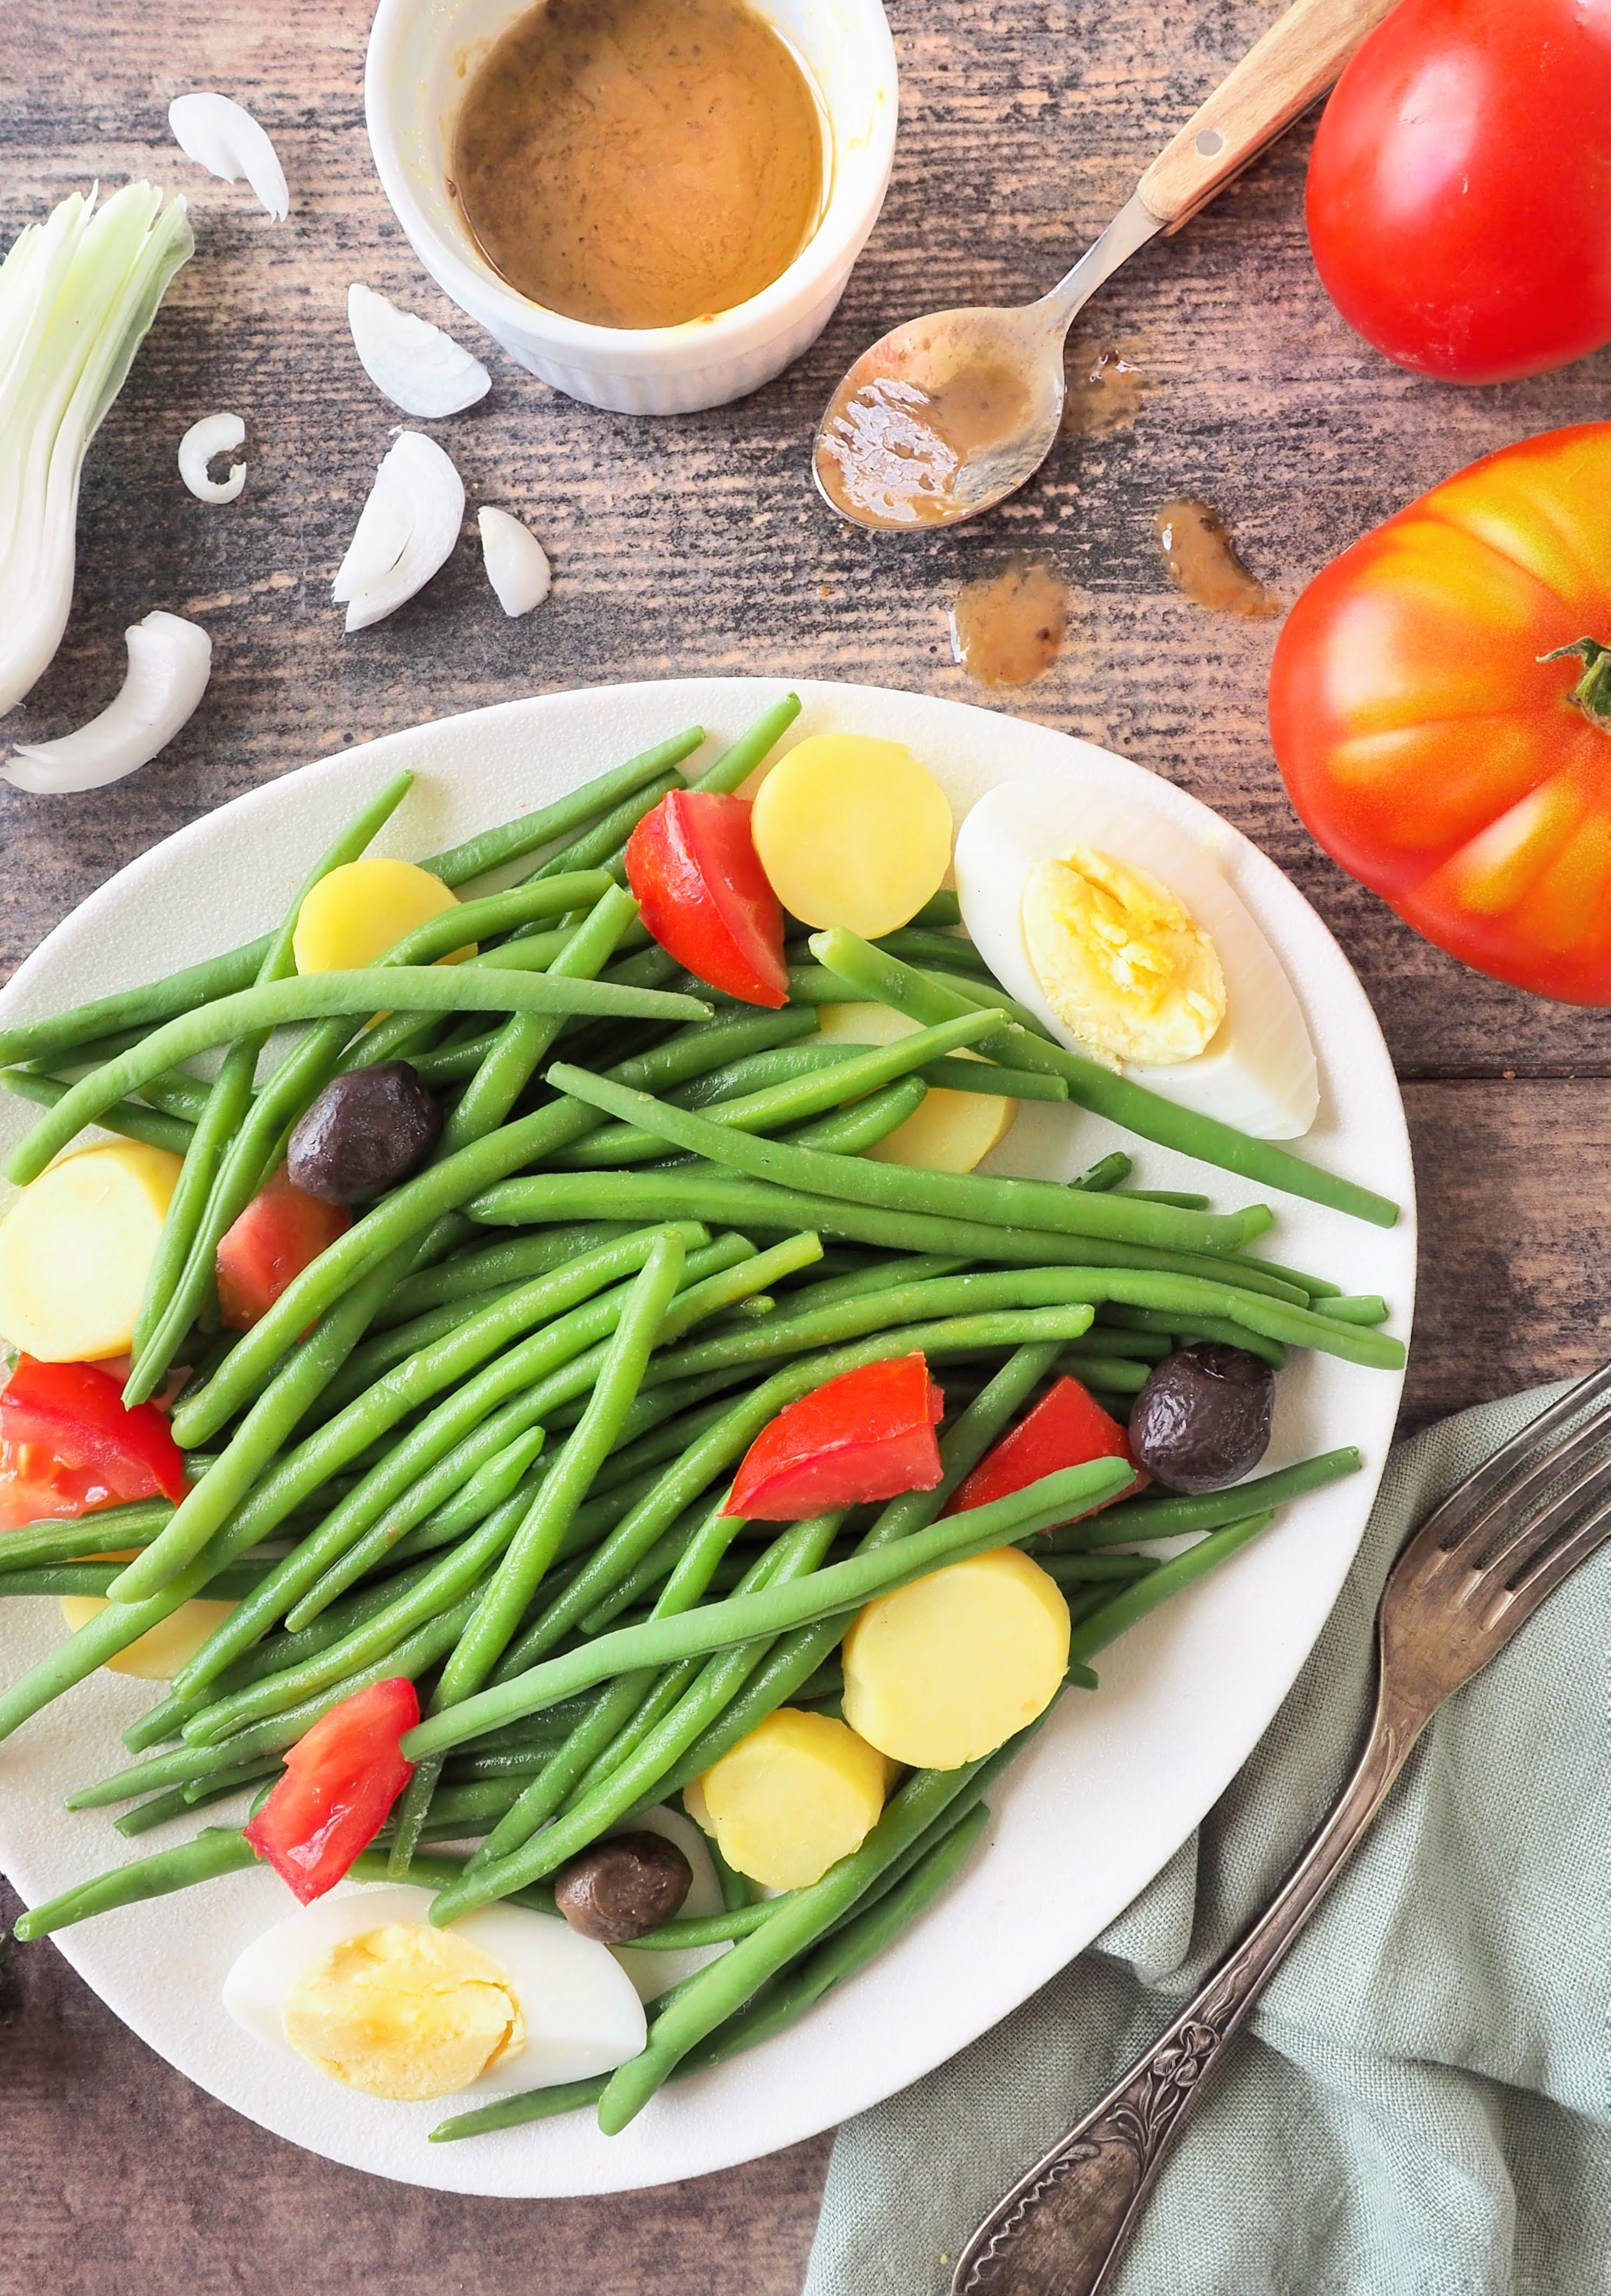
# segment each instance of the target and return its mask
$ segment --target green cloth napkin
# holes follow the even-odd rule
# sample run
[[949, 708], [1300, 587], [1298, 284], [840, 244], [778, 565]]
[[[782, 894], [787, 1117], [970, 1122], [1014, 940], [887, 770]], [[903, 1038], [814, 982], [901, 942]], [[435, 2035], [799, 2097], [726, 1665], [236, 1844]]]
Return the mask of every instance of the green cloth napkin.
[[[1111, 2296], [1606, 2296], [1611, 2283], [1611, 1547], [1549, 1597], [1504, 1652], [1436, 1716], [1364, 1842], [1267, 1990], [1182, 2134], [1110, 2284]], [[1273, 1889], [1335, 1795], [1369, 1713], [1374, 1609], [1395, 1550], [1432, 1505], [1560, 1390], [1553, 1387], [1464, 1414], [1395, 1448], [1355, 1567], [1304, 1670], [1244, 1769], [1192, 1838], [1121, 1918], [1048, 1986], [960, 2055], [838, 2135], [805, 2296], [935, 2296], [950, 2286], [950, 2260], [977, 2220], [1161, 2029]]]

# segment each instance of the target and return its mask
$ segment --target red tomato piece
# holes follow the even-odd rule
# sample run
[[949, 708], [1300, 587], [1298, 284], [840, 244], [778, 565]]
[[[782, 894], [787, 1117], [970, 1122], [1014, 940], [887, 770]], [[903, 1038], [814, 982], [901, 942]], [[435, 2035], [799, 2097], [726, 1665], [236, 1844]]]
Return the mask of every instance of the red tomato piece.
[[351, 1226], [351, 1216], [344, 1207], [319, 1200], [292, 1185], [282, 1164], [218, 1243], [216, 1262], [221, 1320], [227, 1328], [246, 1330], [267, 1313], [293, 1280]]
[[843, 1374], [786, 1408], [763, 1430], [744, 1457], [725, 1513], [754, 1520], [798, 1521], [858, 1504], [884, 1500], [910, 1490], [933, 1488], [942, 1472], [933, 1429], [944, 1414], [944, 1394], [931, 1382], [924, 1356], [916, 1354]]
[[20, 1529], [35, 1522], [71, 1519], [115, 1502], [117, 1496], [95, 1472], [68, 1470], [47, 1447], [0, 1440], [0, 1532]]
[[[959, 1485], [943, 1511], [946, 1516], [987, 1505], [1023, 1490], [1050, 1473], [1102, 1458], [1121, 1458], [1133, 1464], [1126, 1429], [1110, 1416], [1075, 1379], [1064, 1375], [1057, 1380], [1038, 1404], [997, 1444]], [[1149, 1479], [1144, 1473], [1122, 1496], [1130, 1497]]]
[[347, 1874], [358, 1854], [375, 1838], [415, 1767], [401, 1755], [399, 1739], [420, 1720], [418, 1697], [413, 1682], [402, 1677], [382, 1681], [348, 1697], [322, 1716], [285, 1755], [285, 1773], [243, 1833], [259, 1857], [270, 1864], [304, 1905], [323, 1895]]
[[62, 1470], [88, 1472], [95, 1486], [119, 1502], [163, 1496], [178, 1504], [186, 1492], [182, 1455], [160, 1411], [148, 1402], [127, 1410], [122, 1404], [119, 1382], [97, 1365], [79, 1363], [41, 1363], [23, 1355], [0, 1398], [0, 1439], [8, 1446], [36, 1447], [53, 1456]]
[[1545, 371], [1582, 357], [1611, 338], [1611, 231], [1607, 230], [1607, 185], [1611, 183], [1611, 0], [1402, 0], [1353, 54], [1327, 105], [1313, 144], [1306, 201], [1310, 239], [1321, 280], [1345, 321], [1398, 364], [1458, 382], [1487, 384]]
[[788, 994], [781, 906], [754, 850], [749, 802], [729, 795], [674, 790], [637, 824], [625, 849], [625, 870], [644, 922], [660, 944], [699, 979], [738, 999], [772, 1008], [782, 1007]]

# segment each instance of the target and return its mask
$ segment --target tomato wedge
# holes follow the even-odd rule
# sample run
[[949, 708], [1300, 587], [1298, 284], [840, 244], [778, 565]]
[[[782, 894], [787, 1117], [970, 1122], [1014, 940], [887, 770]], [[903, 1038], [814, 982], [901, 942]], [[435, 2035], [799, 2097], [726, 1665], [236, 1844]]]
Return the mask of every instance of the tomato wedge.
[[637, 824], [625, 849], [625, 870], [644, 922], [660, 944], [700, 980], [742, 1001], [777, 1009], [787, 1001], [782, 908], [756, 855], [751, 827], [752, 806], [736, 796], [675, 790]]
[[0, 1398], [0, 1439], [7, 1447], [35, 1447], [49, 1454], [68, 1472], [86, 1471], [111, 1498], [124, 1501], [162, 1496], [178, 1503], [187, 1492], [182, 1455], [160, 1411], [149, 1403], [125, 1409], [119, 1382], [97, 1365], [78, 1363], [42, 1363], [23, 1355]]
[[933, 1383], [921, 1352], [844, 1374], [786, 1408], [757, 1437], [742, 1463], [725, 1513], [761, 1520], [801, 1521], [823, 1513], [936, 1486], [942, 1472], [934, 1428], [944, 1414], [944, 1394]]
[[399, 1739], [420, 1720], [418, 1697], [412, 1681], [399, 1677], [373, 1685], [333, 1706], [286, 1752], [284, 1775], [243, 1833], [257, 1853], [273, 1866], [304, 1905], [333, 1888], [377, 1834], [414, 1771], [400, 1751]]
[[245, 1330], [264, 1316], [296, 1277], [351, 1226], [351, 1216], [344, 1207], [319, 1200], [292, 1186], [282, 1164], [218, 1243], [216, 1260], [220, 1316], [226, 1328]]
[[[996, 1445], [958, 1486], [942, 1513], [949, 1515], [987, 1505], [1018, 1492], [1055, 1472], [1109, 1456], [1132, 1461], [1126, 1429], [1113, 1419], [1073, 1377], [1060, 1377], [1034, 1407]], [[1148, 1479], [1144, 1473], [1122, 1496], [1130, 1497]]]

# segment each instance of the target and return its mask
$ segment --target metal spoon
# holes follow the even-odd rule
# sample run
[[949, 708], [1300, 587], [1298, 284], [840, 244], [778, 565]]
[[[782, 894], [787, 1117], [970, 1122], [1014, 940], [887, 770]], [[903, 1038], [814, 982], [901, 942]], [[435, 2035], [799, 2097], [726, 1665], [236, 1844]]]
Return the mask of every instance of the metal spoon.
[[816, 436], [812, 474], [824, 498], [852, 523], [872, 529], [958, 523], [990, 509], [1023, 484], [1045, 459], [1059, 430], [1065, 391], [1063, 348], [1071, 323], [1094, 291], [1155, 234], [1178, 230], [1320, 95], [1395, 0], [1295, 0], [1148, 168], [1137, 190], [1085, 255], [1047, 296], [1021, 308], [963, 308], [913, 320], [892, 331], [855, 363], [837, 387]]

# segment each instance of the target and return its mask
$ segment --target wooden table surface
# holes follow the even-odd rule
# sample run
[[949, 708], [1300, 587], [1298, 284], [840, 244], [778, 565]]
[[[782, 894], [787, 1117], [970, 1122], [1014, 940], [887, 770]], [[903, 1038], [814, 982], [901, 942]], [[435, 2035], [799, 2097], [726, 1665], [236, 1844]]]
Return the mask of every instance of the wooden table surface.
[[[204, 707], [161, 758], [120, 787], [54, 801], [0, 789], [0, 973], [115, 868], [219, 801], [312, 758], [390, 729], [525, 693], [701, 670], [845, 677], [978, 700], [949, 657], [947, 609], [959, 582], [1022, 547], [1047, 554], [1076, 593], [1064, 654], [1038, 684], [983, 699], [1110, 745], [1197, 792], [1262, 844], [1313, 900], [1363, 976], [1393, 1052], [1415, 1138], [1424, 1242], [1409, 1423], [1591, 1364], [1607, 1351], [1606, 1021], [1485, 982], [1420, 941], [1314, 849], [1288, 807], [1266, 742], [1262, 697], [1274, 626], [1210, 616], [1171, 593], [1150, 538], [1155, 508], [1175, 495], [1204, 496], [1229, 517], [1252, 568], [1286, 598], [1358, 533], [1465, 462], [1526, 433], [1605, 414], [1611, 357], [1519, 385], [1457, 392], [1393, 370], [1346, 332], [1313, 277], [1300, 212], [1307, 130], [1299, 130], [1179, 239], [1154, 242], [1085, 316], [1080, 350], [1122, 345], [1148, 379], [1140, 419], [1118, 437], [1064, 442], [1037, 484], [991, 518], [954, 535], [875, 539], [839, 528], [805, 485], [808, 439], [828, 388], [856, 350], [900, 316], [951, 303], [1015, 301], [1045, 287], [1121, 202], [1155, 147], [1270, 19], [1270, 0], [978, 0], [949, 11], [889, 0], [901, 74], [900, 145], [884, 218], [824, 339], [787, 376], [741, 406], [659, 424], [596, 413], [551, 394], [456, 317], [420, 271], [377, 188], [362, 123], [363, 0], [40, 0], [10, 12], [0, 81], [0, 238], [74, 188], [144, 174], [190, 196], [199, 239], [93, 452], [85, 480], [75, 612], [57, 662], [5, 730], [54, 735], [102, 707], [121, 676], [123, 627], [159, 605], [202, 619], [216, 646]], [[198, 2093], [122, 2030], [46, 1948], [16, 1954], [0, 2007], [8, 2199], [0, 2294], [224, 2296], [366, 2285], [390, 2296], [533, 2291], [533, 2296], [787, 2296], [801, 2279], [827, 2139], [723, 2176], [625, 2200], [562, 2204], [467, 2202], [382, 2184], [293, 2151]], [[528, 516], [555, 563], [552, 600], [529, 620], [497, 613], [469, 542], [427, 592], [384, 625], [347, 640], [327, 587], [396, 417], [358, 368], [343, 312], [355, 277], [457, 329], [493, 369], [490, 398], [440, 429], [471, 493]], [[184, 162], [165, 130], [169, 98], [198, 86], [236, 94], [271, 128], [292, 188], [288, 225]], [[250, 481], [236, 508], [203, 508], [178, 482], [174, 449], [191, 420], [222, 406], [245, 416]]]

